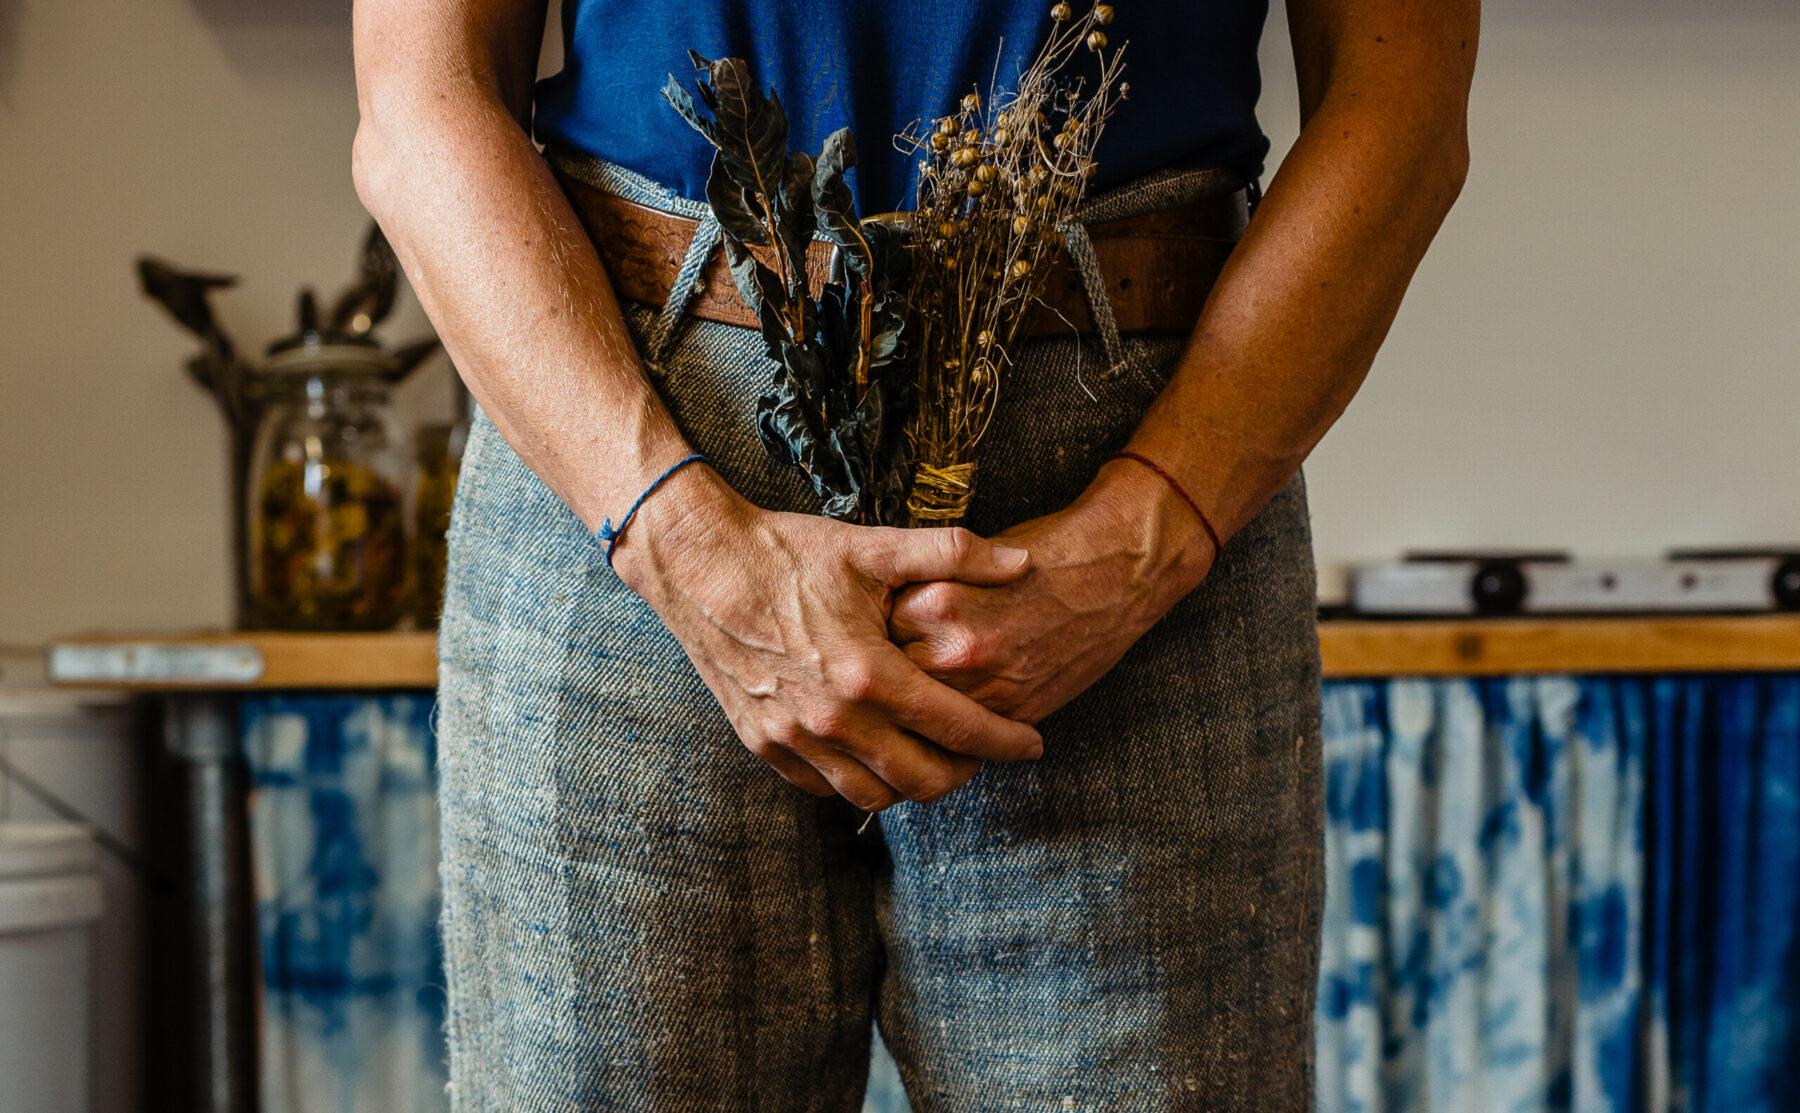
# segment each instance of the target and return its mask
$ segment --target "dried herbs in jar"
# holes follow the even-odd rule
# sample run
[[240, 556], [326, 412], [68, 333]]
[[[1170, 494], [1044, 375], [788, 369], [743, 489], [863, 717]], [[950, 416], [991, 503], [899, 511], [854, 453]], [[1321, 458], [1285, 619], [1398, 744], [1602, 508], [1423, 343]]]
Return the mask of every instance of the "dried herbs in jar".
[[372, 345], [310, 342], [275, 351], [267, 367], [269, 399], [259, 429], [249, 492], [250, 597], [253, 621], [264, 628], [307, 630], [377, 630], [395, 625], [405, 610], [408, 582], [407, 532], [402, 486], [404, 460], [390, 432], [388, 383], [392, 362]]

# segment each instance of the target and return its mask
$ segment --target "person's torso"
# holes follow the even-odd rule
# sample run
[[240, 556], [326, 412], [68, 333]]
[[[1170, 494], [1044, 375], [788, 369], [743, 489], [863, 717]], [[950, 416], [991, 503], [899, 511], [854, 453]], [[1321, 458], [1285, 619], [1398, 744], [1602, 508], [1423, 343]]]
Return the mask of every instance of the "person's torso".
[[[670, 73], [687, 85], [694, 74], [686, 52], [745, 59], [759, 83], [776, 90], [791, 122], [790, 148], [815, 154], [830, 131], [849, 125], [856, 135], [860, 166], [852, 175], [859, 208], [864, 214], [911, 207], [916, 159], [894, 148], [893, 134], [952, 110], [965, 92], [1007, 88], [1037, 50], [1050, 24], [1048, 0], [564, 0], [565, 66], [537, 89], [535, 129], [540, 141], [579, 150], [636, 171], [694, 200], [702, 200], [712, 150], [663, 100], [658, 91]], [[1132, 89], [1101, 139], [1097, 187], [1170, 166], [1227, 166], [1249, 178], [1258, 174], [1268, 146], [1253, 114], [1260, 87], [1256, 51], [1266, 13], [1267, 0], [1115, 0], [1115, 20], [1107, 30], [1114, 43], [1128, 43], [1124, 76]]]

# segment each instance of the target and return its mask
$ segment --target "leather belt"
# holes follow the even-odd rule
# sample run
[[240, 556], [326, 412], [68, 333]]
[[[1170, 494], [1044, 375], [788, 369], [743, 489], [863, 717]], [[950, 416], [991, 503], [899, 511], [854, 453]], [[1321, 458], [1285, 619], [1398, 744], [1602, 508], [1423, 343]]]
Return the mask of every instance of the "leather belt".
[[[1136, 216], [1091, 224], [1088, 229], [1120, 333], [1187, 333], [1193, 329], [1213, 283], [1248, 221], [1249, 191], [1241, 190]], [[597, 249], [620, 298], [661, 306], [673, 287], [698, 221], [636, 203], [559, 173], [561, 185]], [[1033, 336], [1095, 331], [1083, 282], [1068, 254], [1062, 253], [1047, 282], [1043, 303], [1026, 323], [1025, 333]], [[758, 322], [740, 300], [722, 251], [715, 251], [686, 310], [695, 318], [754, 328]], [[815, 292], [830, 272], [831, 244], [815, 240], [807, 252], [807, 269]]]

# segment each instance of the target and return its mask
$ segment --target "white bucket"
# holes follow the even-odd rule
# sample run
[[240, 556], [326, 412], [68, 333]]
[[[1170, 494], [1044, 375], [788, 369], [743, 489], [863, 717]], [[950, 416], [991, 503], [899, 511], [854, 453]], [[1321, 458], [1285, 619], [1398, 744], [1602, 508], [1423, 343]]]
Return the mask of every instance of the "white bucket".
[[99, 916], [102, 904], [94, 841], [82, 827], [59, 823], [0, 822], [0, 1081], [0, 1113], [88, 1113], [90, 1098], [90, 927]]

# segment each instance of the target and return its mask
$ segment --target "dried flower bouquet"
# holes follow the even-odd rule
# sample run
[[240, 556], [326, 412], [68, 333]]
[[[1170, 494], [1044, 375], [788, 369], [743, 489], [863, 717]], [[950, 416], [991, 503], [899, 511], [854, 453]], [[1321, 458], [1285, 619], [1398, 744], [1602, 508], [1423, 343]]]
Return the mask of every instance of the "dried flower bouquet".
[[[1124, 47], [1108, 43], [1113, 6], [1098, 2], [1078, 18], [1066, 1], [1050, 8], [1051, 32], [1012, 90], [965, 94], [957, 111], [896, 137], [901, 150], [920, 156], [917, 203], [902, 225], [857, 218], [843, 175], [854, 162], [854, 140], [846, 129], [829, 136], [818, 159], [786, 151], [788, 126], [779, 101], [756, 90], [743, 60], [692, 58], [706, 76], [697, 83], [710, 120], [671, 76], [663, 96], [717, 149], [706, 191], [740, 295], [758, 316], [775, 375], [758, 406], [757, 427], [770, 454], [805, 474], [829, 515], [874, 524], [950, 525], [965, 517], [974, 485], [977, 448], [989, 429], [1021, 327], [1042, 296], [1052, 261], [1097, 169], [1094, 152], [1106, 122], [1130, 89], [1121, 80]], [[812, 297], [804, 256], [815, 231], [837, 246], [842, 272]], [[1084, 50], [1097, 60], [1094, 74], [1070, 76]]]

